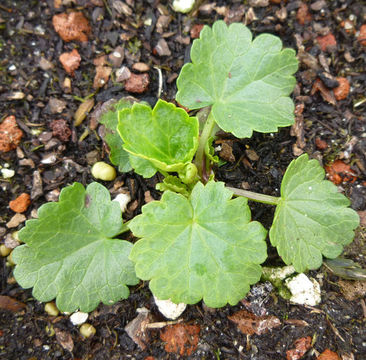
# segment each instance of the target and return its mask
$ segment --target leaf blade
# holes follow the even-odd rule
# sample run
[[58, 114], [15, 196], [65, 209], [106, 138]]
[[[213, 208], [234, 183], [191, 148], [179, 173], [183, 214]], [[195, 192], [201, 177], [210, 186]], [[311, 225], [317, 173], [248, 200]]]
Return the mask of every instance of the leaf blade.
[[271, 244], [276, 246], [279, 254], [287, 265], [293, 264], [297, 272], [302, 272], [308, 269], [315, 269], [321, 266], [323, 256], [330, 258], [336, 258], [342, 251], [344, 246], [352, 242], [354, 235], [354, 229], [359, 225], [359, 219], [357, 213], [348, 207], [350, 203], [346, 197], [338, 192], [336, 186], [329, 181], [324, 180], [324, 171], [317, 160], [309, 160], [308, 155], [304, 154], [292, 162], [285, 173], [281, 187], [281, 199], [276, 209], [273, 223], [269, 233]]
[[160, 202], [153, 202], [144, 206], [142, 214], [133, 219], [129, 225], [135, 236], [142, 238], [133, 247], [130, 257], [135, 263], [136, 272], [141, 279], [150, 280], [150, 289], [160, 299], [170, 298], [174, 302], [196, 303], [203, 298], [208, 306], [219, 307], [228, 303], [235, 304], [249, 291], [249, 285], [259, 280], [261, 273], [260, 263], [266, 259], [265, 229], [258, 222], [250, 222], [250, 211], [244, 198], [231, 199], [232, 193], [224, 188], [224, 184], [211, 181], [205, 186], [200, 183], [196, 184], [189, 199], [182, 195], [166, 191]]
[[20, 285], [26, 288], [33, 287], [33, 295], [41, 301], [49, 301], [56, 297], [56, 302], [60, 310], [71, 312], [79, 309], [86, 312], [93, 310], [101, 301], [110, 304], [128, 296], [129, 292], [127, 285], [135, 285], [138, 281], [134, 272], [133, 265], [128, 259], [129, 254], [132, 246], [129, 242], [112, 238], [121, 232], [123, 226], [119, 204], [110, 200], [109, 192], [101, 185], [97, 183], [90, 184], [86, 190], [80, 183], [75, 183], [61, 191], [59, 203], [49, 203], [40, 207], [38, 219], [28, 221], [19, 234], [20, 239], [26, 243], [14, 250], [14, 260], [17, 264], [13, 274]]

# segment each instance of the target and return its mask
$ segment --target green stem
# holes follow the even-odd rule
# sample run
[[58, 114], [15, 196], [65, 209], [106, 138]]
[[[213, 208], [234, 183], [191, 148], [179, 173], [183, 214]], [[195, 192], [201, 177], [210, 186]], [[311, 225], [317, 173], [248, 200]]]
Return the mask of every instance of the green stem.
[[266, 204], [274, 205], [278, 205], [279, 202], [281, 198], [257, 193], [245, 190], [229, 187], [226, 188], [228, 189], [238, 196], [242, 196], [254, 201]]
[[198, 170], [198, 175], [202, 178], [203, 173], [206, 166], [206, 160], [204, 155], [205, 151], [205, 147], [207, 142], [212, 135], [213, 129], [214, 131], [215, 121], [211, 111], [207, 119], [202, 131], [199, 141], [199, 143], [194, 162]]

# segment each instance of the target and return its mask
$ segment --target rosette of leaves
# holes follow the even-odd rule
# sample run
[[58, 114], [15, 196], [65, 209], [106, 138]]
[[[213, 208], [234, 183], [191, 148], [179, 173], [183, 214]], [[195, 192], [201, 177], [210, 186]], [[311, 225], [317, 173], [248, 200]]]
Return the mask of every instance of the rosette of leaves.
[[129, 109], [124, 109], [118, 112], [119, 119], [117, 129], [124, 143], [122, 147], [134, 157], [129, 159], [136, 172], [146, 177], [150, 177], [154, 175], [156, 171], [173, 172], [183, 172], [185, 168], [189, 167], [198, 146], [198, 135], [199, 127], [197, 117], [190, 117], [184, 110], [162, 100], [158, 100], [153, 110], [147, 105], [136, 103]]
[[135, 268], [137, 275], [144, 280], [150, 280], [150, 290], [160, 299], [170, 299], [174, 302], [192, 304], [203, 299], [209, 307], [220, 307], [228, 303], [234, 305], [249, 292], [249, 285], [257, 282], [261, 275], [261, 264], [266, 258], [266, 231], [260, 223], [250, 220], [251, 214], [245, 198], [232, 199], [232, 192], [224, 187], [224, 183], [211, 181], [204, 185], [199, 182], [194, 187], [189, 197], [169, 191], [165, 191], [160, 201], [151, 202], [142, 208], [142, 214], [134, 218], [129, 224], [133, 234], [141, 239], [135, 243], [129, 258], [136, 264]]
[[324, 180], [325, 172], [316, 159], [309, 160], [308, 155], [305, 154], [291, 162], [285, 173], [281, 186], [281, 197], [277, 205], [272, 226], [269, 233], [271, 244], [276, 246], [279, 254], [287, 265], [293, 264], [297, 272], [303, 272], [308, 269], [316, 269], [322, 265], [322, 257], [333, 259], [340, 255], [344, 246], [352, 242], [355, 230], [359, 224], [359, 218], [357, 212], [349, 208], [350, 202], [343, 194], [339, 193], [336, 186], [329, 181]]
[[294, 49], [282, 49], [282, 43], [278, 37], [268, 34], [261, 34], [253, 40], [250, 30], [242, 24], [234, 23], [228, 26], [222, 21], [216, 21], [212, 27], [205, 26], [200, 33], [200, 38], [194, 41], [191, 50], [191, 62], [184, 65], [177, 80], [178, 92], [176, 98], [179, 103], [190, 109], [197, 109], [212, 106], [211, 114], [219, 127], [225, 131], [230, 132], [239, 138], [250, 137], [253, 131], [264, 132], [270, 132], [277, 131], [278, 127], [291, 125], [294, 121], [294, 105], [289, 96], [295, 85], [296, 81], [293, 75], [298, 67]]
[[121, 211], [119, 204], [110, 200], [110, 195], [107, 189], [98, 183], [92, 183], [86, 189], [78, 182], [61, 190], [59, 202], [43, 204], [38, 211], [38, 219], [33, 219], [26, 222], [26, 226], [19, 232], [19, 239], [26, 244], [19, 246], [13, 251], [13, 258], [16, 265], [14, 275], [18, 283], [24, 288], [33, 288], [33, 295], [37, 300], [46, 302], [56, 298], [57, 307], [64, 312], [72, 312], [78, 309], [85, 312], [89, 312], [95, 309], [100, 302], [110, 305], [129, 296], [129, 290], [127, 285], [134, 285], [138, 283], [133, 264], [128, 258], [133, 244], [115, 237], [126, 229], [122, 222]]

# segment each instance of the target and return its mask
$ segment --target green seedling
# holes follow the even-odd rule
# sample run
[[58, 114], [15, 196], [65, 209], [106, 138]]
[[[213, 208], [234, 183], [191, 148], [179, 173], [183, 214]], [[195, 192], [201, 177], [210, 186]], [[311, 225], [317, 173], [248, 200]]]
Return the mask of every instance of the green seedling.
[[[213, 150], [212, 141], [218, 128], [241, 138], [251, 136], [254, 131], [268, 133], [294, 123], [294, 104], [289, 96], [294, 88], [298, 64], [293, 49], [283, 49], [279, 37], [264, 33], [253, 40], [250, 30], [242, 24], [227, 25], [222, 21], [217, 21], [212, 28], [205, 26], [191, 48], [191, 63], [184, 65], [177, 81], [177, 102], [190, 109], [202, 109], [196, 117], [160, 99], [153, 109], [146, 104], [121, 100], [100, 119], [106, 129], [105, 140], [110, 149], [110, 160], [121, 172], [132, 170], [148, 179], [159, 172], [164, 178], [156, 187], [164, 192], [161, 199], [142, 206], [142, 214], [123, 225], [118, 203], [111, 202], [108, 191], [101, 184], [93, 183], [86, 188], [77, 183], [62, 190], [59, 202], [40, 206], [38, 219], [28, 221], [18, 237], [26, 244], [14, 249], [15, 277], [24, 288], [33, 287], [33, 296], [42, 301], [55, 300], [60, 311], [92, 311], [101, 301], [107, 305], [128, 296], [128, 285], [135, 285], [139, 279], [149, 280], [150, 289], [157, 298], [192, 304], [202, 300], [210, 307], [221, 307], [228, 303], [234, 305], [247, 294], [250, 286], [260, 280], [267, 249], [265, 239], [267, 231], [259, 222], [252, 221], [247, 199], [277, 206], [269, 234], [270, 241], [286, 264], [293, 265], [297, 273], [321, 267], [323, 257], [336, 258], [353, 239], [359, 220], [357, 213], [349, 208], [350, 202], [332, 183], [324, 179], [324, 171], [318, 162], [305, 154], [291, 162], [283, 178], [280, 198], [226, 187], [224, 183], [215, 181], [213, 165], [219, 161]], [[119, 234], [130, 229], [138, 239], [134, 244], [118, 238]]]

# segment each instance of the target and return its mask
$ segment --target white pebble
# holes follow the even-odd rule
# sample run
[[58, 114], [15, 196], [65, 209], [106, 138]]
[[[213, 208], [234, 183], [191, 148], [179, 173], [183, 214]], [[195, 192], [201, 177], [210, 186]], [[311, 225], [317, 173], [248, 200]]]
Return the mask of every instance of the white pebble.
[[183, 13], [187, 13], [188, 12], [192, 9], [195, 2], [195, 0], [174, 0], [172, 6], [174, 11]]
[[174, 320], [178, 318], [184, 311], [186, 308], [186, 304], [182, 303], [177, 304], [173, 303], [170, 299], [166, 300], [160, 300], [154, 296], [154, 299], [157, 306], [159, 310], [166, 318]]
[[78, 311], [74, 313], [70, 316], [70, 321], [71, 321], [73, 325], [80, 325], [86, 322], [88, 318], [89, 313], [85, 313], [83, 312]]
[[122, 213], [125, 212], [128, 204], [131, 200], [129, 193], [121, 193], [119, 194], [112, 200], [118, 202], [120, 206]]
[[11, 169], [8, 169], [5, 168], [1, 169], [2, 176], [4, 179], [8, 179], [13, 177], [15, 175], [15, 171]]
[[301, 273], [292, 278], [285, 280], [286, 285], [290, 291], [292, 295], [290, 301], [298, 304], [305, 305], [315, 306], [321, 302], [321, 292], [319, 283], [315, 279], [311, 278], [309, 279], [305, 274]]

